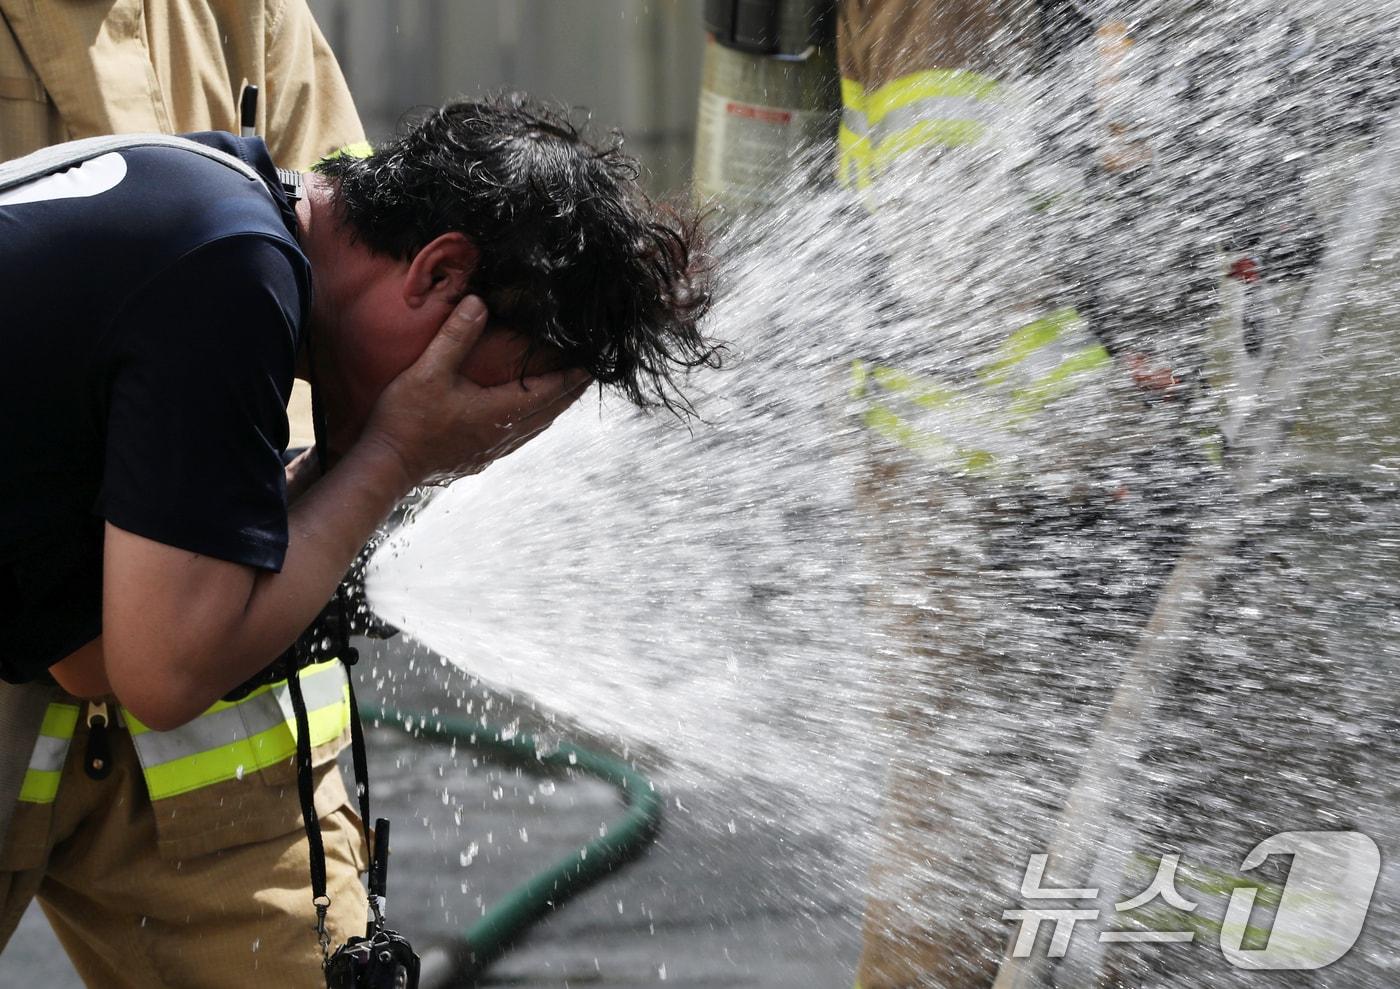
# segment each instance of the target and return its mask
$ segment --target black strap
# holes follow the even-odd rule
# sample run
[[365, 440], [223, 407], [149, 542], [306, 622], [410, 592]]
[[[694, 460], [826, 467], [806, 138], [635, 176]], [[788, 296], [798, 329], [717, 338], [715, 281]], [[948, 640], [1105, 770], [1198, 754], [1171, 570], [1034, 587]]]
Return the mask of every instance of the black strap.
[[[313, 903], [317, 916], [317, 933], [325, 961], [329, 956], [330, 938], [325, 924], [330, 901], [328, 894], [324, 844], [314, 800], [314, 783], [309, 718], [300, 682], [300, 672], [290, 675], [287, 681], [297, 729], [296, 750], [297, 784], [305, 831], [308, 838], [308, 854]], [[375, 874], [376, 853], [370, 832], [370, 802], [366, 744], [355, 692], [351, 667], [357, 659], [357, 651], [348, 643], [348, 633], [342, 630], [338, 635], [337, 651], [345, 668], [352, 740], [352, 757], [358, 802], [365, 834], [369, 874]], [[379, 900], [371, 893], [367, 895], [371, 914], [369, 934], [384, 924]], [[345, 607], [343, 592], [338, 591], [341, 607]]]
[[350, 674], [347, 663], [347, 684], [351, 714], [352, 756], [359, 808], [366, 831], [366, 838], [370, 851], [371, 869], [373, 864], [373, 842], [369, 841], [370, 801], [367, 755], [362, 722], [359, 716], [353, 678]]
[[[343, 619], [339, 654], [345, 666], [350, 716], [352, 758], [358, 803], [366, 842], [367, 876], [382, 875], [385, 862], [381, 862], [377, 844], [370, 832], [371, 815], [367, 753], [362, 720], [359, 711], [351, 668], [358, 660], [358, 653], [348, 642], [348, 611], [343, 584], [337, 593]], [[384, 925], [382, 906], [372, 878], [367, 894], [370, 913], [368, 937]], [[387, 820], [379, 824], [387, 829]]]
[[[325, 962], [329, 960], [330, 941], [325, 922], [330, 900], [328, 896], [324, 847], [318, 816], [315, 809], [309, 721], [301, 689], [299, 672], [293, 672], [288, 682], [297, 728], [297, 761], [298, 790], [308, 842], [313, 903], [317, 913], [317, 932]], [[365, 835], [370, 875], [375, 872], [375, 847], [370, 835], [370, 807], [367, 758], [362, 724], [355, 693], [352, 667], [358, 659], [357, 651], [349, 644], [349, 607], [343, 582], [335, 591], [338, 614], [331, 651], [342, 663], [346, 674], [356, 791]], [[322, 477], [327, 473], [326, 429], [320, 391], [317, 385], [317, 370], [309, 325], [302, 329], [306, 337], [308, 374], [312, 395], [312, 415], [317, 463]], [[383, 925], [378, 899], [370, 893], [367, 898], [371, 909], [370, 934]]]
[[297, 781], [305, 832], [308, 838], [311, 885], [317, 918], [316, 930], [323, 954], [323, 964], [329, 957], [330, 938], [326, 926], [326, 917], [330, 902], [327, 892], [326, 866], [323, 839], [314, 802], [314, 788], [309, 719], [298, 672], [293, 672], [287, 681], [297, 729], [296, 752]]

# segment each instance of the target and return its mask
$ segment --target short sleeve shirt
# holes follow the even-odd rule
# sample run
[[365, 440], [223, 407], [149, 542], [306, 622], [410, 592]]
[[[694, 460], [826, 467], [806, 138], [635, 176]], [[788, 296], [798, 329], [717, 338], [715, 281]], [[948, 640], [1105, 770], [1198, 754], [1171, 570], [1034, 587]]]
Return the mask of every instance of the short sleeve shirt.
[[65, 171], [0, 194], [0, 343], [9, 368], [0, 401], [5, 427], [0, 436], [0, 640], [6, 643], [0, 674], [12, 681], [28, 680], [100, 633], [103, 523], [180, 549], [267, 570], [280, 569], [287, 545], [287, 514], [282, 461], [288, 438], [286, 408], [310, 300], [310, 268], [294, 237], [295, 220], [262, 141], [212, 133], [190, 136], [253, 165], [261, 180], [187, 149], [142, 146], [104, 154]]

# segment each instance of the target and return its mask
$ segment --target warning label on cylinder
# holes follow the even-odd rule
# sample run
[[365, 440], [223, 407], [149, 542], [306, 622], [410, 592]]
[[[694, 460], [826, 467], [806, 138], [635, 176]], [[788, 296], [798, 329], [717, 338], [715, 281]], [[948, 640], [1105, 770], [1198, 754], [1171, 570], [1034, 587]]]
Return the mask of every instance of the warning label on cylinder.
[[701, 94], [695, 174], [695, 187], [700, 196], [740, 206], [756, 205], [774, 200], [782, 187], [791, 184], [791, 174], [797, 154], [814, 143], [832, 140], [830, 113], [754, 104], [707, 91]]
[[725, 114], [731, 116], [738, 116], [778, 126], [786, 126], [792, 122], [794, 111], [753, 105], [728, 100], [725, 107]]

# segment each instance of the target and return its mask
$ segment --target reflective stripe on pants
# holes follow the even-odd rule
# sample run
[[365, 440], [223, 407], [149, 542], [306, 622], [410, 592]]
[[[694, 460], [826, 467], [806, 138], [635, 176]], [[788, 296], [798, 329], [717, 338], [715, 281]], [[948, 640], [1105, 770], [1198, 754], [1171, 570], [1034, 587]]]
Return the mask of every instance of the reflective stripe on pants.
[[[296, 742], [294, 717], [286, 682], [264, 686], [237, 702], [220, 702], [189, 724], [170, 732], [154, 732], [128, 713], [124, 713], [153, 801], [228, 780], [293, 758]], [[312, 748], [335, 740], [349, 725], [348, 693], [345, 670], [338, 659], [306, 668], [300, 674], [308, 711]]]
[[[153, 801], [240, 777], [294, 757], [295, 751], [295, 723], [287, 686], [283, 682], [262, 687], [237, 702], [219, 702], [190, 723], [168, 732], [154, 732], [125, 710], [120, 713], [132, 736]], [[48, 707], [24, 777], [19, 799], [31, 803], [51, 803], [56, 798], [60, 776], [81, 710], [75, 703], [53, 702]], [[344, 668], [338, 659], [306, 668], [300, 673], [309, 714], [312, 748], [336, 740], [349, 726], [348, 690]]]

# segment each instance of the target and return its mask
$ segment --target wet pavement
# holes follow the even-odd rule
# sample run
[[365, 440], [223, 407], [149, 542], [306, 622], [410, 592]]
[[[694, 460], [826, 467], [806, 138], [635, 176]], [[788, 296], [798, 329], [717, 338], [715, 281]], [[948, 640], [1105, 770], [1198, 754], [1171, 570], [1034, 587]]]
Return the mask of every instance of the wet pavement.
[[[552, 914], [488, 971], [478, 985], [524, 987], [672, 985], [706, 987], [748, 986], [844, 989], [851, 985], [858, 946], [856, 905], [843, 892], [856, 870], [834, 843], [784, 826], [779, 815], [753, 812], [738, 788], [665, 785], [665, 767], [653, 759], [638, 766], [662, 786], [667, 818], [652, 850]], [[615, 788], [587, 777], [540, 776], [481, 758], [469, 748], [413, 740], [396, 730], [380, 726], [369, 734], [375, 812], [393, 819], [394, 858], [390, 881], [389, 920], [421, 947], [465, 929], [501, 896], [623, 817], [623, 805]], [[379, 699], [399, 709], [460, 715], [456, 699], [464, 697], [477, 715], [489, 700], [491, 722], [591, 744], [526, 705], [513, 705], [471, 684], [465, 676], [395, 642], [368, 646], [359, 681], [366, 707]], [[75, 989], [80, 985], [35, 905], [0, 958], [0, 986], [43, 985], [52, 989]]]

